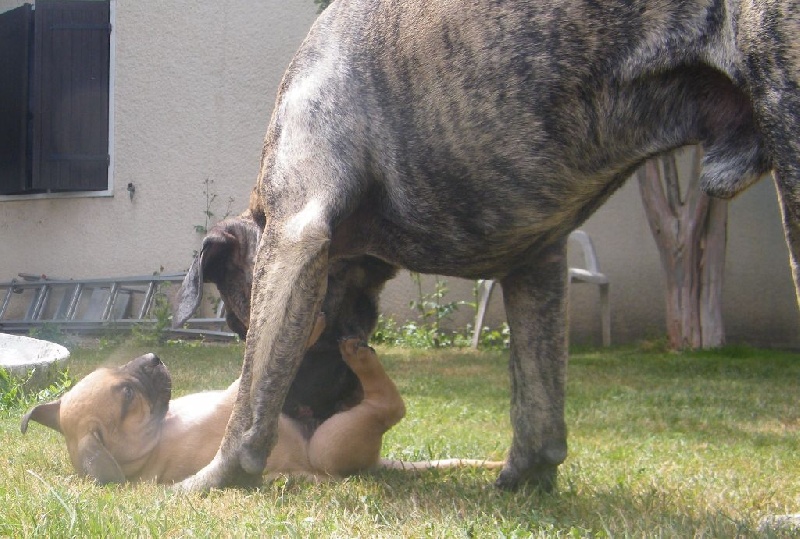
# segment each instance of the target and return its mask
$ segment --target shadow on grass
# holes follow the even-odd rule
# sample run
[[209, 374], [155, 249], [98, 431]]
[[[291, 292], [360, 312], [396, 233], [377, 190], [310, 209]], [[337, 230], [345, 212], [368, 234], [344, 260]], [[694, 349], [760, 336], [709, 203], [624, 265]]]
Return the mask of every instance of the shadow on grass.
[[[301, 503], [308, 498], [310, 488], [323, 501], [330, 496], [335, 505], [367, 515], [372, 522], [413, 534], [430, 522], [439, 523], [441, 536], [449, 536], [459, 530], [468, 537], [501, 536], [544, 536], [563, 535], [579, 537], [590, 536], [686, 537], [690, 536], [739, 537], [757, 536], [754, 523], [734, 514], [688, 505], [691, 501], [680, 493], [655, 487], [634, 491], [623, 485], [593, 487], [581, 484], [567, 474], [560, 479], [561, 487], [551, 495], [527, 486], [510, 493], [493, 487], [494, 473], [481, 470], [431, 471], [412, 473], [384, 470], [349, 478], [341, 485], [330, 483], [320, 486], [289, 480], [278, 487], [286, 503]], [[260, 488], [267, 496], [277, 485], [271, 484]]]

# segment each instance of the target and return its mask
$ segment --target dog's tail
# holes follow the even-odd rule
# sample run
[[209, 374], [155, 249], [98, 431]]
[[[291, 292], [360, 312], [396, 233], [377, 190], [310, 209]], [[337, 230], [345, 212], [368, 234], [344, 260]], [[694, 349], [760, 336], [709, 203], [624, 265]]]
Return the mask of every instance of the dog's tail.
[[412, 462], [392, 459], [381, 459], [378, 464], [378, 469], [388, 469], [412, 471], [422, 471], [434, 469], [444, 469], [470, 467], [488, 469], [500, 469], [506, 464], [502, 461], [493, 461], [477, 459], [450, 458], [452, 459], [417, 461]]

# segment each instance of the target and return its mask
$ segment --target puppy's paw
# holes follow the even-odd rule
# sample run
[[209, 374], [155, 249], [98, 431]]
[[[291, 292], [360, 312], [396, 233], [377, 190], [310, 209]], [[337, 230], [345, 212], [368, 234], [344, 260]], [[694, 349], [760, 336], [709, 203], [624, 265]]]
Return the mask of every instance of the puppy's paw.
[[367, 367], [377, 361], [377, 356], [375, 350], [370, 347], [367, 342], [360, 338], [356, 337], [348, 337], [340, 340], [340, 349], [343, 359], [355, 373]]

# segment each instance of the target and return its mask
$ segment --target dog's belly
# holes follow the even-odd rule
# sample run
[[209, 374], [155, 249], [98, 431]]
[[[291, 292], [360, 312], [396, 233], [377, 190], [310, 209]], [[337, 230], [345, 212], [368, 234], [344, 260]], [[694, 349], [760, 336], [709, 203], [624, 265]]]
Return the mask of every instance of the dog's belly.
[[381, 241], [367, 253], [399, 266], [415, 272], [454, 276], [472, 279], [483, 278], [501, 278], [514, 268], [524, 264], [567, 235], [572, 228], [565, 221], [552, 226], [512, 227], [500, 231], [485, 233], [476, 232], [469, 227], [443, 227], [441, 222], [424, 231], [410, 229], [401, 226], [393, 227], [385, 222], [381, 226]]
[[[406, 10], [375, 6], [405, 34], [389, 48], [382, 42], [346, 42], [335, 48], [345, 64], [357, 66], [360, 77], [341, 76], [338, 70], [325, 79], [326, 95], [348, 96], [335, 122], [321, 122], [313, 131], [320, 139], [314, 148], [326, 146], [326, 140], [347, 140], [347, 144], [335, 145], [333, 153], [350, 175], [351, 184], [372, 182], [349, 196], [366, 198], [334, 235], [333, 254], [369, 254], [414, 271], [471, 278], [502, 277], [561, 241], [599, 207], [656, 145], [650, 133], [630, 133], [630, 125], [647, 124], [642, 117], [656, 115], [652, 123], [674, 128], [657, 109], [647, 104], [666, 88], [678, 96], [681, 77], [639, 83], [621, 71], [601, 68], [595, 49], [602, 46], [609, 56], [603, 62], [624, 64], [638, 36], [624, 33], [601, 37], [604, 42], [586, 46], [591, 29], [560, 34], [553, 27], [550, 3], [522, 2], [513, 9], [490, 3], [477, 3], [488, 12], [468, 18], [461, 10], [477, 9], [471, 3], [451, 12], [447, 2], [432, 2], [424, 6], [430, 25], [417, 31]], [[376, 18], [365, 12], [363, 36], [382, 35], [385, 29], [373, 27]], [[308, 80], [286, 99], [307, 99]], [[363, 47], [392, 51], [364, 59]], [[583, 10], [583, 3], [564, 3], [568, 9]], [[556, 51], [570, 59], [566, 70]], [[492, 47], [484, 47], [484, 39], [498, 40]], [[634, 91], [640, 100], [628, 99]]]
[[[601, 174], [589, 179], [579, 178], [559, 183], [545, 180], [539, 181], [532, 171], [529, 180], [512, 185], [508, 180], [489, 176], [486, 181], [461, 179], [443, 182], [420, 175], [406, 193], [382, 198], [383, 203], [370, 198], [335, 229], [332, 246], [333, 257], [367, 254], [412, 271], [468, 278], [500, 278], [558, 245], [623, 183], [627, 175]], [[427, 193], [428, 197], [418, 198], [416, 193]], [[386, 203], [400, 199], [405, 203]]]

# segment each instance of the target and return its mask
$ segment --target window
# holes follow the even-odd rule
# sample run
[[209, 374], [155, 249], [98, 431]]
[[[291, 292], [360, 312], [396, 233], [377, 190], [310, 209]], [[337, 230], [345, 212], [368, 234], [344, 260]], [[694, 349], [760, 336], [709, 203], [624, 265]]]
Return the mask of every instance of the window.
[[109, 148], [110, 0], [37, 0], [34, 9], [29, 3], [0, 15], [0, 195], [108, 190]]

